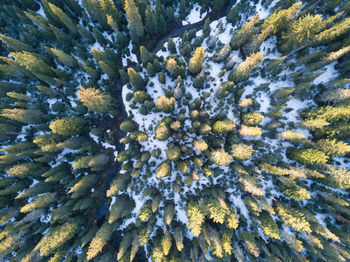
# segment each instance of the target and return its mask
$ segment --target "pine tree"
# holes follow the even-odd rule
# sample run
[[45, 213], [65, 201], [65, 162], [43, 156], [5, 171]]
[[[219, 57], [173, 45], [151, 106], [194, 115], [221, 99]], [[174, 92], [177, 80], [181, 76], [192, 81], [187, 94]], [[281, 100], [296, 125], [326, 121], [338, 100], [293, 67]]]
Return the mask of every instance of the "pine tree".
[[292, 48], [297, 48], [301, 46], [311, 40], [315, 38], [316, 33], [320, 32], [326, 25], [322, 19], [322, 15], [315, 15], [313, 16], [309, 14], [305, 16], [293, 21], [290, 26], [287, 32], [283, 37], [285, 41], [283, 48], [285, 50], [289, 50]]
[[177, 250], [181, 252], [184, 247], [183, 240], [183, 231], [180, 227], [176, 227], [174, 230], [174, 238]]
[[124, 7], [127, 17], [130, 31], [132, 40], [137, 44], [141, 41], [144, 35], [144, 29], [141, 17], [139, 13], [139, 11], [134, 1], [135, 0], [125, 0], [124, 5]]
[[350, 18], [346, 18], [336, 24], [332, 27], [323, 31], [317, 35], [316, 34], [316, 38], [319, 42], [324, 43], [329, 43], [346, 33], [349, 29], [350, 22]]
[[259, 16], [257, 13], [257, 15], [253, 17], [250, 21], [244, 23], [243, 27], [238, 32], [234, 34], [230, 42], [230, 45], [233, 50], [235, 50], [239, 48], [249, 40], [252, 36], [255, 30], [254, 28], [256, 23], [258, 23]]
[[164, 96], [161, 96], [157, 98], [156, 103], [157, 107], [161, 110], [166, 113], [170, 113], [174, 111], [174, 107], [175, 99], [174, 97], [168, 98]]
[[296, 231], [304, 231], [310, 233], [312, 232], [310, 226], [310, 225], [303, 214], [295, 209], [288, 207], [288, 208], [280, 204], [277, 207], [277, 211], [278, 215], [281, 219], [285, 225], [293, 227]]
[[55, 202], [55, 194], [53, 193], [46, 193], [46, 194], [38, 196], [35, 200], [23, 206], [20, 210], [21, 213], [27, 213], [33, 211], [34, 209], [38, 209], [46, 207], [52, 203], [54, 200]]
[[226, 119], [222, 121], [219, 121], [221, 120], [216, 121], [212, 127], [212, 131], [217, 134], [223, 134], [231, 131], [235, 128], [235, 124], [234, 120], [230, 119]]
[[77, 33], [76, 27], [73, 22], [65, 13], [62, 9], [58, 7], [51, 3], [48, 3], [49, 6], [52, 12], [66, 27], [69, 30], [74, 34]]
[[111, 236], [113, 232], [113, 226], [107, 222], [105, 222], [97, 232], [95, 236], [93, 238], [89, 246], [87, 253], [87, 259], [88, 261], [96, 257], [102, 250]]
[[143, 64], [146, 65], [150, 60], [150, 54], [146, 47], [142, 46], [140, 46], [140, 57]]
[[30, 72], [34, 74], [39, 74], [49, 76], [54, 76], [54, 72], [52, 68], [45, 63], [39, 56], [25, 51], [21, 52], [11, 53], [11, 54], [21, 66], [23, 66]]
[[168, 232], [166, 232], [163, 237], [161, 241], [161, 243], [164, 255], [166, 256], [168, 255], [172, 245], [172, 238], [170, 233]]
[[207, 204], [206, 207], [208, 211], [209, 215], [209, 219], [210, 218], [216, 223], [223, 224], [225, 220], [225, 218], [228, 212], [229, 211], [227, 206], [223, 199], [216, 200], [211, 198], [212, 199], [207, 200]]
[[309, 165], [318, 164], [322, 164], [327, 162], [329, 158], [328, 157], [327, 155], [320, 151], [315, 149], [309, 148], [305, 149], [299, 149], [293, 150], [290, 156], [293, 159], [303, 164], [311, 164]]
[[49, 127], [55, 135], [56, 134], [67, 136], [73, 136], [82, 133], [85, 122], [83, 119], [77, 118], [62, 118], [64, 119], [59, 119], [54, 121], [50, 123]]
[[57, 227], [51, 228], [48, 233], [43, 236], [40, 241], [35, 247], [34, 249], [36, 250], [40, 250], [40, 255], [43, 256], [48, 256], [54, 252], [58, 248], [65, 244], [66, 242], [74, 237], [79, 228], [79, 222], [76, 220], [66, 221], [63, 225]]
[[252, 146], [250, 146], [243, 144], [235, 144], [231, 146], [231, 153], [234, 159], [241, 160], [246, 160], [250, 159], [253, 153], [253, 149]]
[[288, 196], [295, 200], [311, 199], [311, 197], [307, 190], [304, 188], [299, 187], [294, 185], [293, 184], [290, 188], [286, 189], [284, 193]]
[[34, 52], [34, 48], [27, 44], [28, 43], [23, 43], [22, 41], [15, 39], [11, 37], [6, 36], [2, 34], [0, 34], [0, 40], [7, 44], [9, 47], [11, 49], [16, 52], [26, 51], [29, 52]]
[[177, 63], [175, 59], [173, 58], [169, 58], [171, 59], [167, 59], [166, 64], [166, 70], [171, 74], [169, 75], [173, 75], [176, 69], [177, 65]]
[[41, 111], [36, 109], [19, 109], [16, 108], [12, 109], [3, 109], [1, 113], [1, 116], [7, 118], [21, 122], [27, 124], [35, 124], [42, 123], [43, 119], [43, 116]]
[[122, 241], [120, 243], [118, 252], [117, 257], [117, 259], [119, 262], [124, 255], [126, 251], [132, 244], [132, 242], [135, 237], [135, 235], [131, 233], [126, 233], [123, 237]]
[[173, 204], [167, 203], [164, 208], [164, 222], [168, 225], [170, 225], [173, 218], [175, 212], [175, 208]]
[[263, 120], [264, 116], [262, 114], [255, 112], [251, 113], [248, 113], [243, 115], [243, 120], [244, 124], [251, 126], [257, 125]]
[[87, 89], [82, 89], [78, 90], [78, 96], [80, 101], [91, 110], [101, 113], [109, 113], [112, 108], [112, 100], [110, 95], [101, 91], [101, 90], [93, 88], [85, 88]]
[[331, 140], [329, 139], [322, 139], [317, 141], [317, 146], [318, 148], [329, 156], [333, 156], [344, 155], [350, 152], [350, 145], [341, 141], [337, 141], [336, 139]]
[[201, 232], [203, 223], [205, 218], [205, 214], [204, 213], [201, 209], [199, 205], [195, 202], [194, 201], [190, 201], [187, 206], [186, 215], [187, 213], [188, 221], [188, 226], [191, 231], [194, 235], [198, 237]]
[[204, 151], [208, 149], [208, 144], [203, 140], [195, 140], [193, 143], [195, 149], [197, 149], [199, 151]]
[[231, 163], [232, 159], [232, 157], [227, 153], [224, 150], [218, 149], [210, 152], [209, 156], [209, 160], [213, 162], [215, 164], [221, 166], [227, 166]]
[[244, 125], [241, 125], [241, 127], [239, 131], [239, 134], [242, 136], [244, 136], [257, 137], [262, 135], [262, 132], [260, 128], [258, 127], [252, 127]]
[[294, 4], [289, 8], [287, 9], [277, 10], [270, 15], [266, 20], [265, 18], [263, 25], [261, 26], [261, 30], [264, 30], [270, 26], [274, 27], [273, 28], [273, 30], [269, 33], [272, 35], [280, 32], [287, 27], [289, 21], [297, 12], [301, 7], [303, 2], [299, 2]]
[[247, 57], [245, 61], [241, 62], [236, 69], [230, 73], [229, 78], [231, 81], [236, 82], [234, 83], [241, 82], [247, 80], [249, 75], [253, 70], [256, 66], [257, 67], [260, 61], [263, 60], [263, 55], [259, 52], [257, 53], [250, 55], [252, 56]]
[[190, 74], [194, 75], [198, 74], [201, 70], [204, 59], [205, 53], [204, 47], [198, 47], [194, 52], [189, 62], [189, 70]]
[[127, 133], [128, 132], [133, 132], [138, 130], [138, 124], [131, 120], [127, 120], [123, 122], [120, 125], [120, 130]]
[[179, 159], [181, 155], [181, 152], [180, 147], [170, 144], [170, 146], [168, 143], [168, 147], [167, 156], [168, 160], [175, 161]]
[[132, 68], [128, 68], [128, 75], [131, 83], [135, 88], [136, 89], [142, 89], [146, 84], [143, 78]]
[[167, 162], [163, 162], [157, 167], [156, 172], [156, 177], [158, 178], [162, 178], [166, 176], [169, 176], [171, 172], [171, 165]]
[[176, 45], [171, 37], [170, 39], [169, 37], [168, 42], [168, 51], [171, 53], [176, 53], [177, 49], [176, 51]]

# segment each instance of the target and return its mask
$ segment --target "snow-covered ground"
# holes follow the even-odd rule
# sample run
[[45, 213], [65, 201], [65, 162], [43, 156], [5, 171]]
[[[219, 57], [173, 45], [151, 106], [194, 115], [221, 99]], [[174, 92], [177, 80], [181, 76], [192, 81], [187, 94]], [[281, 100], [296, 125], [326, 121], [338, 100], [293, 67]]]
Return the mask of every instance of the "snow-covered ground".
[[202, 20], [207, 15], [207, 11], [201, 14], [201, 6], [197, 3], [196, 2], [191, 10], [190, 14], [182, 21], [182, 25], [193, 24], [198, 22]]

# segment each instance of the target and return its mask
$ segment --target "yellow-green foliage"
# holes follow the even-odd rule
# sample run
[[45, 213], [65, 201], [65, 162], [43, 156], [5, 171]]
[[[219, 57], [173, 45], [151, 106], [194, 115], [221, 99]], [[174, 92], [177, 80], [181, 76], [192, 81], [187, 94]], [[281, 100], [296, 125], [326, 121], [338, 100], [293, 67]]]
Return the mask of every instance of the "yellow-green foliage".
[[224, 150], [218, 149], [210, 152], [209, 157], [210, 161], [214, 162], [217, 165], [222, 166], [226, 166], [230, 164], [232, 160], [232, 157], [227, 153]]
[[55, 194], [53, 193], [46, 193], [45, 195], [41, 195], [35, 200], [23, 206], [20, 210], [21, 213], [27, 213], [35, 209], [46, 207], [55, 200]]
[[281, 132], [280, 135], [283, 139], [290, 140], [298, 140], [305, 139], [305, 136], [303, 134], [297, 133], [293, 131], [289, 130], [288, 130]]
[[156, 177], [158, 178], [162, 178], [166, 176], [170, 175], [171, 170], [171, 166], [168, 162], [164, 162], [162, 163], [157, 167], [156, 172]]
[[312, 231], [310, 227], [310, 224], [306, 220], [304, 214], [303, 214], [295, 209], [290, 207], [286, 208], [286, 207], [280, 204], [276, 207], [278, 215], [279, 216], [285, 225], [293, 227], [296, 231], [303, 231], [311, 233]]
[[238, 160], [247, 160], [251, 158], [253, 151], [252, 146], [250, 146], [242, 144], [235, 144], [231, 146], [231, 153], [234, 158]]
[[155, 135], [158, 140], [163, 141], [168, 139], [170, 135], [170, 131], [168, 127], [167, 127], [165, 123], [162, 122], [158, 124], [155, 130]]
[[82, 89], [78, 90], [78, 95], [79, 99], [85, 106], [94, 111], [101, 113], [107, 113], [111, 110], [112, 106], [111, 96], [109, 94], [105, 93], [98, 89], [94, 88], [85, 88], [87, 89]]
[[66, 117], [68, 118], [59, 119], [54, 121], [50, 123], [49, 127], [52, 131], [54, 134], [58, 134], [66, 136], [71, 136], [79, 134], [83, 131], [83, 127], [85, 123], [86, 122], [82, 119], [78, 118], [70, 118]]
[[253, 70], [256, 66], [257, 67], [261, 60], [263, 60], [264, 56], [259, 52], [253, 54], [246, 58], [246, 60], [240, 63], [236, 69], [229, 75], [229, 79], [234, 82], [239, 82], [244, 81], [248, 79], [249, 75]]
[[217, 134], [221, 134], [226, 133], [233, 130], [235, 128], [235, 124], [234, 120], [228, 119], [226, 119], [222, 121], [219, 120], [215, 122], [212, 128], [212, 131]]
[[193, 143], [193, 144], [196, 150], [197, 149], [199, 151], [204, 151], [208, 149], [208, 144], [203, 140], [195, 140]]
[[309, 149], [300, 149], [294, 150], [291, 154], [291, 158], [303, 164], [312, 164], [310, 165], [317, 164], [323, 164], [327, 162], [329, 158], [328, 157], [327, 155], [320, 151], [315, 149], [307, 148]]
[[87, 259], [88, 261], [94, 258], [101, 252], [103, 248], [107, 243], [113, 232], [113, 226], [107, 222], [105, 222], [100, 228], [97, 232], [96, 234], [93, 238], [89, 246], [87, 253]]
[[52, 228], [48, 233], [41, 238], [40, 242], [36, 245], [35, 250], [39, 250], [41, 256], [48, 256], [69, 240], [72, 239], [79, 228], [79, 222], [75, 220], [72, 220], [67, 222], [60, 226]]
[[189, 72], [194, 75], [200, 72], [204, 60], [205, 52], [204, 47], [197, 47], [192, 56], [189, 62]]
[[164, 96], [161, 96], [157, 98], [156, 103], [157, 107], [161, 110], [167, 113], [171, 113], [174, 109], [175, 98], [174, 97], [168, 98]]
[[256, 137], [263, 135], [262, 134], [261, 128], [257, 127], [253, 127], [244, 125], [241, 125], [241, 127], [239, 131], [239, 133], [241, 136], [245, 136]]
[[186, 213], [188, 218], [188, 227], [194, 235], [198, 237], [202, 230], [202, 225], [204, 221], [205, 216], [204, 212], [200, 209], [199, 205], [193, 201], [190, 201], [188, 204]]

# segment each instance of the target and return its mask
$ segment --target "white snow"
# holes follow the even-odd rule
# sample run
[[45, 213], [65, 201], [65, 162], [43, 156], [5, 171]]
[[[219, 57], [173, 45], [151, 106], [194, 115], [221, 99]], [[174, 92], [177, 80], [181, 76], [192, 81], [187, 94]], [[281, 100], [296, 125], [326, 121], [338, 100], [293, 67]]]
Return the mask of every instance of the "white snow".
[[42, 5], [40, 5], [40, 8], [36, 13], [40, 15], [46, 19], [47, 19], [46, 15], [43, 9]]
[[51, 214], [46, 214], [48, 215], [42, 215], [40, 218], [40, 222], [47, 224], [50, 223], [52, 215], [51, 217]]
[[104, 49], [99, 42], [96, 41], [93, 45], [90, 46], [90, 53], [92, 53], [92, 49], [96, 49], [102, 52], [104, 52]]
[[185, 25], [192, 24], [196, 23], [200, 21], [205, 17], [206, 17], [207, 13], [208, 12], [203, 12], [205, 13], [201, 14], [201, 6], [197, 3], [196, 2], [191, 10], [190, 14], [182, 21], [182, 25]]
[[[324, 84], [332, 80], [337, 78], [338, 74], [335, 68], [337, 61], [334, 61], [334, 62], [330, 64], [325, 67], [326, 72], [325, 72], [319, 76], [315, 79], [314, 78], [313, 84], [317, 85], [322, 83]], [[320, 70], [323, 71], [324, 69]]]

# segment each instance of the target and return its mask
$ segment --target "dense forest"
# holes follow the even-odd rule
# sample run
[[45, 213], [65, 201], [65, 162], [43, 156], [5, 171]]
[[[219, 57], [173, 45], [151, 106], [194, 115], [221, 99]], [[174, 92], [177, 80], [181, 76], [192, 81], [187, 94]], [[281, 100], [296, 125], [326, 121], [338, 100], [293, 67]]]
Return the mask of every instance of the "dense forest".
[[85, 261], [108, 262], [154, 261], [159, 262], [223, 261], [275, 261], [328, 262], [350, 261], [350, 1], [340, 0], [162, 0], [1, 0], [0, 15], [0, 261], [13, 262], [81, 262]]

